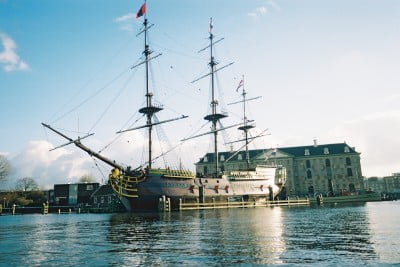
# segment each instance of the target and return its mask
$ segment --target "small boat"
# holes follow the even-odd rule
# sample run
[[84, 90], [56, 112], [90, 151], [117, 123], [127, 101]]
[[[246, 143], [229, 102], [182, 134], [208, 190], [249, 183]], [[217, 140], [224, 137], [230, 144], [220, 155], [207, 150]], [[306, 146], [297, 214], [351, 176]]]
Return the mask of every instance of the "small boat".
[[123, 204], [128, 211], [160, 209], [160, 200], [168, 199], [168, 209], [179, 209], [181, 203], [211, 203], [233, 201], [250, 201], [273, 199], [280, 191], [286, 179], [286, 172], [283, 167], [275, 166], [260, 166], [250, 169], [248, 164], [246, 169], [239, 169], [226, 172], [221, 170], [218, 158], [218, 132], [240, 125], [239, 130], [243, 131], [245, 136], [244, 140], [247, 159], [249, 164], [248, 149], [249, 140], [248, 131], [254, 127], [246, 117], [245, 104], [248, 100], [243, 86], [242, 101], [244, 109], [243, 122], [232, 126], [218, 128], [220, 120], [228, 116], [227, 114], [218, 112], [218, 102], [215, 97], [214, 81], [216, 72], [223, 68], [216, 69], [216, 63], [213, 53], [213, 46], [222, 39], [215, 41], [212, 31], [212, 26], [210, 22], [209, 38], [210, 44], [203, 50], [210, 49], [209, 73], [202, 77], [210, 77], [212, 90], [211, 113], [203, 118], [211, 124], [211, 131], [200, 135], [193, 136], [182, 141], [210, 134], [214, 136], [215, 169], [212, 175], [205, 176], [196, 176], [191, 170], [177, 169], [172, 169], [166, 166], [159, 168], [152, 166], [156, 158], [153, 154], [152, 147], [152, 142], [154, 126], [186, 118], [186, 116], [160, 121], [154, 115], [164, 109], [161, 105], [153, 103], [153, 94], [149, 86], [149, 67], [150, 61], [159, 56], [152, 56], [148, 41], [148, 31], [152, 25], [148, 24], [149, 23], [144, 11], [143, 29], [144, 41], [144, 61], [134, 66], [145, 66], [146, 106], [139, 109], [139, 113], [143, 114], [147, 120], [145, 125], [117, 132], [121, 133], [132, 130], [147, 129], [148, 144], [147, 159], [145, 164], [135, 167], [126, 167], [94, 151], [82, 143], [82, 139], [87, 138], [90, 134], [81, 138], [73, 139], [46, 123], [41, 124], [69, 141], [63, 145], [73, 144], [90, 155], [108, 164], [112, 169], [109, 175], [109, 182], [115, 192], [120, 198]]

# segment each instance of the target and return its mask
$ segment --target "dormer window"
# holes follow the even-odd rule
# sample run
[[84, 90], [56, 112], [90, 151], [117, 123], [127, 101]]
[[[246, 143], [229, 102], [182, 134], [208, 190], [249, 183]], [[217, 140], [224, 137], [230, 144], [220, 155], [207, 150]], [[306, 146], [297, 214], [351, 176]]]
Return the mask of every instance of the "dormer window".
[[347, 153], [351, 152], [350, 151], [349, 147], [345, 146], [344, 148], [344, 152]]
[[203, 160], [204, 162], [208, 162], [208, 159], [206, 155]]
[[242, 154], [239, 154], [237, 159], [240, 160], [242, 160]]
[[225, 159], [224, 155], [221, 155], [220, 157], [220, 161], [224, 161]]
[[305, 156], [309, 156], [310, 154], [309, 149], [305, 149], [305, 153], [304, 154]]
[[325, 147], [324, 150], [324, 154], [326, 154], [324, 155], [329, 154], [329, 149]]

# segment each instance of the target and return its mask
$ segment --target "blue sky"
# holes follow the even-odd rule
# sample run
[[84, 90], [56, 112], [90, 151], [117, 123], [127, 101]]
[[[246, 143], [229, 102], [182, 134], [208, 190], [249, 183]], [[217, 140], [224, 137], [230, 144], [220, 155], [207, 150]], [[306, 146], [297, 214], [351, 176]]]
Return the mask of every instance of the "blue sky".
[[[216, 56], [221, 65], [231, 62], [236, 63], [219, 74], [218, 83], [222, 96], [220, 101], [227, 103], [235, 101], [240, 97], [234, 90], [243, 73], [249, 96], [262, 95], [262, 99], [251, 103], [249, 116], [257, 121], [258, 132], [269, 127], [270, 135], [253, 144], [254, 147], [294, 146], [309, 145], [315, 137], [320, 144], [346, 142], [361, 152], [363, 172], [366, 176], [384, 176], [399, 171], [400, 141], [397, 136], [400, 129], [400, 76], [397, 72], [400, 68], [400, 2], [387, 0], [375, 1], [331, 1], [227, 0], [157, 1], [149, 0], [146, 7], [149, 20], [156, 25], [150, 31], [150, 43], [153, 51], [164, 54], [152, 63], [154, 74], [152, 82], [157, 98], [166, 108], [160, 120], [185, 114], [191, 116], [186, 121], [173, 123], [163, 128], [173, 144], [199, 129], [205, 123], [201, 120], [207, 111], [209, 84], [207, 78], [192, 85], [191, 80], [207, 73], [207, 53], [196, 53], [207, 44], [209, 18], [213, 17], [215, 35], [226, 39], [216, 46]], [[143, 1], [68, 1], [64, 0], [4, 1], [0, 2], [0, 119], [3, 125], [0, 129], [0, 152], [9, 158], [17, 170], [15, 176], [32, 176], [45, 186], [55, 180], [72, 181], [81, 175], [90, 172], [97, 177], [101, 177], [92, 160], [74, 147], [68, 147], [48, 154], [48, 147], [60, 145], [63, 141], [41, 127], [40, 122], [46, 122], [64, 129], [82, 132], [94, 131], [96, 135], [86, 142], [97, 150], [115, 138], [115, 134], [143, 103], [143, 69], [128, 70], [140, 58], [143, 44], [142, 36], [134, 36], [140, 31], [142, 19], [133, 18]], [[104, 152], [130, 165], [141, 161], [140, 133], [131, 133], [121, 139], [114, 149], [110, 148]], [[181, 147], [177, 152], [189, 169], [209, 149], [208, 138], [202, 138]], [[232, 115], [226, 123], [233, 123], [240, 118], [240, 108], [228, 106]], [[228, 136], [232, 139], [240, 136], [232, 131]]]

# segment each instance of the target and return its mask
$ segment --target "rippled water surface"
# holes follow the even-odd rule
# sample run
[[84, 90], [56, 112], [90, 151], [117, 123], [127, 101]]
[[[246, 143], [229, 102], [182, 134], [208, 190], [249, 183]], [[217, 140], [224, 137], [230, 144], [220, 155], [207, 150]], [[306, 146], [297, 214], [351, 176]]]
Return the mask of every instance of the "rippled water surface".
[[0, 216], [0, 266], [113, 266], [160, 265], [187, 265], [196, 266], [213, 265], [224, 266], [244, 264], [257, 265], [330, 265], [400, 265], [400, 202], [377, 202], [364, 204], [338, 205], [319, 207], [235, 209], [225, 210], [192, 211], [165, 213], [119, 214], [63, 214]]

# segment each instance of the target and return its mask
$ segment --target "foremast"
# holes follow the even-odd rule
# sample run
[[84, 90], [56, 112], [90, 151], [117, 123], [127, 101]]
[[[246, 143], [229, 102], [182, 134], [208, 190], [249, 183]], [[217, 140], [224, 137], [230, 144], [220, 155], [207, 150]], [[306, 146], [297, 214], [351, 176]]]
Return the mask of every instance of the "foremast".
[[147, 120], [146, 122], [148, 130], [148, 168], [151, 169], [152, 165], [152, 143], [153, 115], [163, 109], [162, 106], [153, 104], [152, 101], [153, 94], [150, 89], [149, 84], [149, 66], [150, 56], [152, 52], [149, 47], [148, 42], [148, 32], [149, 26], [146, 14], [145, 12], [144, 17], [144, 23], [143, 21], [144, 29], [144, 49], [143, 53], [145, 57], [145, 79], [146, 95], [145, 93], [146, 101], [146, 107], [139, 109], [139, 112], [146, 115]]

